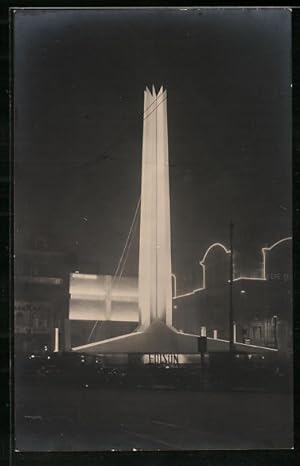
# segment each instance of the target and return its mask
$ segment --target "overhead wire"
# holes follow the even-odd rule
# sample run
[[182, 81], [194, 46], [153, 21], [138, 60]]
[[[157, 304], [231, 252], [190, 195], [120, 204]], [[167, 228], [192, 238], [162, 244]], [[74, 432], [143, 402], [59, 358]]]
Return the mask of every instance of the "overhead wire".
[[113, 281], [114, 283], [115, 278], [117, 275], [121, 266], [122, 261], [126, 252], [127, 247], [130, 240], [130, 237], [134, 228], [134, 227], [138, 213], [141, 201], [141, 197], [140, 196], [134, 213], [133, 219], [130, 226], [129, 232], [126, 239], [124, 247], [119, 260], [118, 264], [114, 273]]
[[[139, 210], [140, 209], [141, 197], [139, 198], [130, 227], [129, 232], [126, 239], [125, 244], [123, 249], [117, 266], [112, 280], [112, 289], [116, 281], [116, 280], [121, 278], [123, 274], [126, 264], [131, 245], [133, 240], [133, 236], [137, 222], [136, 222]], [[90, 342], [92, 336], [100, 320], [96, 320], [88, 338], [88, 342]]]

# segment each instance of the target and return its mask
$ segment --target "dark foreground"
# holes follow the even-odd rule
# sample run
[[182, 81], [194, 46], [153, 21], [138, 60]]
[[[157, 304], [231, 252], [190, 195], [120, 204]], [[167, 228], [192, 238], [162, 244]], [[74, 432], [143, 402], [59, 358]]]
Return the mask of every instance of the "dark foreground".
[[67, 451], [128, 450], [138, 449], [151, 450], [243, 449], [253, 449], [291, 448], [293, 444], [292, 433], [292, 399], [289, 393], [214, 392], [170, 390], [162, 387], [154, 390], [144, 389], [124, 389], [46, 384], [38, 385], [21, 384], [16, 393], [16, 449], [20, 451], [49, 451], [54, 450]]

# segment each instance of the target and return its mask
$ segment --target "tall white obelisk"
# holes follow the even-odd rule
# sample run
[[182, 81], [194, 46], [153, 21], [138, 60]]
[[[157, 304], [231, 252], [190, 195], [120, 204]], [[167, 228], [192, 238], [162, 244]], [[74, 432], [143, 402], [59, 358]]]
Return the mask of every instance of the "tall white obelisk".
[[[147, 87], [144, 93], [144, 111], [143, 134], [142, 163], [141, 198], [139, 266], [139, 307], [140, 313], [139, 326], [131, 333], [87, 344], [72, 348], [73, 351], [92, 353], [164, 353], [191, 354], [198, 353], [198, 342], [199, 336], [178, 332], [172, 325], [172, 292], [171, 259], [170, 204], [168, 147], [167, 110], [167, 92], [162, 87], [157, 94], [153, 85], [151, 93]], [[223, 351], [229, 346], [225, 340], [209, 339]]]
[[[153, 85], [151, 93], [147, 87], [144, 93], [144, 116], [142, 162], [141, 204], [139, 265], [139, 297], [140, 325], [131, 333], [71, 348], [74, 351], [92, 353], [173, 353], [198, 354], [199, 336], [178, 332], [172, 325], [172, 289], [171, 264], [170, 211], [167, 114], [167, 92], [162, 87], [157, 94]], [[226, 351], [229, 347], [228, 341], [209, 338], [208, 343], [213, 351]], [[251, 345], [244, 345], [243, 350], [252, 351]]]
[[167, 111], [167, 92], [162, 87], [157, 94], [153, 85], [151, 93], [147, 87], [144, 93], [144, 111], [143, 134], [142, 163], [141, 198], [140, 234], [139, 255], [139, 309], [140, 313], [139, 326], [131, 333], [73, 348], [73, 351], [80, 351], [96, 353], [187, 353], [196, 353], [198, 349], [198, 335], [188, 335], [177, 331], [172, 325], [172, 288], [171, 265], [170, 204], [169, 179], [168, 144]]
[[140, 325], [145, 328], [155, 321], [161, 321], [170, 326], [172, 325], [172, 294], [171, 261], [170, 214], [169, 172], [168, 149], [167, 106], [167, 92], [161, 88], [157, 94], [153, 85], [152, 94], [147, 87], [144, 93], [144, 111], [143, 134], [142, 167], [141, 198], [140, 236], [139, 263], [139, 295]]

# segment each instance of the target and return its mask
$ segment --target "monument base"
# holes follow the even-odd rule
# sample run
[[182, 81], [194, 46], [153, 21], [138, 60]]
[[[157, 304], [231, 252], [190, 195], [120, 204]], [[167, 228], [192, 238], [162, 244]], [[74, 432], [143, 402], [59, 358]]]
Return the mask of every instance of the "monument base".
[[88, 344], [73, 348], [73, 351], [77, 351], [93, 353], [101, 353], [105, 352], [112, 353], [195, 353], [198, 351], [198, 335], [191, 335], [180, 333], [172, 327], [167, 326], [164, 322], [157, 320], [152, 323], [145, 329], [139, 327], [132, 333]]
[[[139, 327], [133, 333], [127, 334], [112, 338], [79, 346], [72, 348], [73, 351], [85, 353], [153, 353], [191, 354], [199, 352], [198, 345], [198, 341], [199, 335], [189, 334], [177, 331], [175, 328], [168, 326], [162, 321], [156, 320], [145, 329]], [[229, 341], [220, 339], [216, 339], [207, 337], [207, 352], [224, 352], [229, 351]], [[235, 347], [237, 352], [257, 353], [274, 352], [278, 350], [271, 348], [245, 344], [236, 342]]]

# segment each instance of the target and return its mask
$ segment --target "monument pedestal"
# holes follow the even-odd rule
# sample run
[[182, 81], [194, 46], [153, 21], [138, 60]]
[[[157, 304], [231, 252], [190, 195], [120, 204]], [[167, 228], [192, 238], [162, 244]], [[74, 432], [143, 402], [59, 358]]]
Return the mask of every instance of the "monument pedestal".
[[85, 345], [81, 347], [73, 348], [73, 350], [95, 353], [175, 353], [197, 353], [198, 349], [198, 336], [180, 333], [172, 327], [168, 326], [160, 320], [155, 320], [146, 329], [138, 328], [135, 332], [117, 337]]

